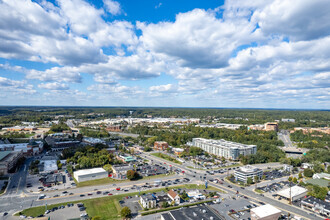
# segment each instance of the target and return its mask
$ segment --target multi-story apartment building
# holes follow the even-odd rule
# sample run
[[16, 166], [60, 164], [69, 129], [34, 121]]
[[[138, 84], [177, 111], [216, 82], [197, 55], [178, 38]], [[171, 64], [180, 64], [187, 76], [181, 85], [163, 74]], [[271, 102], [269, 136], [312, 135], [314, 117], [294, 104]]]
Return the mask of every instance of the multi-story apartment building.
[[211, 154], [227, 158], [228, 159], [237, 160], [240, 154], [246, 156], [244, 155], [256, 154], [257, 150], [257, 146], [255, 145], [249, 145], [238, 143], [227, 141], [222, 139], [220, 140], [216, 140], [200, 138], [193, 138], [191, 145], [194, 146], [198, 147]]

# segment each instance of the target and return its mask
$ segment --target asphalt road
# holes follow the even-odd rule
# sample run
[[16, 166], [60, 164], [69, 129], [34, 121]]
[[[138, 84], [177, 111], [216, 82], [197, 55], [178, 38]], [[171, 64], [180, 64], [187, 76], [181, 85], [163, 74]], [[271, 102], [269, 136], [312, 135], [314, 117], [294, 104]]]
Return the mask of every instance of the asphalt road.
[[[46, 199], [40, 200], [38, 198], [40, 193], [36, 194], [27, 192], [25, 187], [26, 185], [26, 177], [29, 163], [31, 162], [31, 159], [26, 160], [25, 164], [20, 169], [17, 173], [13, 175], [9, 184], [9, 187], [5, 195], [0, 197], [0, 211], [1, 215], [5, 211], [9, 212], [9, 216], [17, 211], [31, 207], [40, 206], [47, 204], [66, 203], [73, 201], [106, 196], [102, 194], [96, 194], [95, 189], [102, 191], [108, 191], [114, 195], [119, 194], [128, 193], [123, 191], [117, 191], [115, 187], [130, 188], [134, 185], [143, 185], [146, 183], [154, 182], [156, 180], [181, 179], [185, 177], [191, 179], [191, 183], [196, 183], [200, 184], [204, 182], [201, 181], [200, 176], [204, 176], [205, 171], [195, 170], [186, 168], [184, 164], [176, 164], [148, 154], [143, 154], [147, 159], [164, 164], [172, 165], [173, 169], [179, 168], [186, 172], [183, 174], [176, 174], [173, 176], [149, 179], [151, 180], [145, 179], [139, 181], [119, 183], [115, 186], [111, 184], [99, 186], [83, 187], [66, 190], [75, 194], [68, 196], [62, 195], [61, 191], [45, 192], [41, 193], [46, 195]], [[323, 218], [313, 217], [305, 211], [293, 206], [288, 205], [268, 197], [263, 197], [250, 190], [241, 188], [231, 184], [232, 188], [228, 188], [229, 183], [224, 183], [224, 185], [216, 184], [209, 181], [209, 185], [213, 186], [228, 192], [230, 194], [234, 196], [238, 190], [240, 194], [245, 195], [249, 197], [249, 201], [259, 202], [260, 201], [273, 205], [284, 211], [301, 216], [307, 219], [321, 219]], [[218, 178], [223, 178], [227, 176], [227, 172], [226, 174], [206, 175], [207, 180]], [[270, 166], [270, 164], [264, 164], [263, 168]], [[137, 190], [129, 190], [129, 192], [133, 192]], [[93, 193], [89, 197], [87, 193]], [[80, 194], [84, 194], [84, 197], [80, 197]], [[54, 197], [54, 195], [59, 195], [59, 197]], [[274, 166], [279, 165], [275, 163]], [[8, 217], [2, 217], [5, 219]], [[14, 184], [16, 187], [13, 188]]]
[[290, 138], [290, 134], [289, 132], [285, 130], [280, 130], [282, 131], [278, 133], [278, 136], [280, 140], [282, 140], [285, 145], [285, 147], [294, 147], [292, 143]]

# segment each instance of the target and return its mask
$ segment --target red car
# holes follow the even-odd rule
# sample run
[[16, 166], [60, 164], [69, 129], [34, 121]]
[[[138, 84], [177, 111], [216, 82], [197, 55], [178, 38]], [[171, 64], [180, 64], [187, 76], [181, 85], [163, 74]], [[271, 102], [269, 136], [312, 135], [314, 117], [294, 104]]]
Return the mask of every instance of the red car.
[[110, 196], [114, 194], [110, 193], [108, 195]]
[[116, 188], [117, 191], [121, 190], [120, 189], [120, 187]]

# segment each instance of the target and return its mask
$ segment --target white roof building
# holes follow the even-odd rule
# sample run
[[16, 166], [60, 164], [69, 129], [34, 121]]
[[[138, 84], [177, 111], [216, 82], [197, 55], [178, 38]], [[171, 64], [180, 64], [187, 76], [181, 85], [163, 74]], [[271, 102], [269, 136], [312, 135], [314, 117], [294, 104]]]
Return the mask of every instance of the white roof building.
[[267, 205], [260, 206], [255, 208], [253, 208], [250, 210], [251, 214], [251, 219], [254, 220], [276, 220], [280, 217], [281, 213], [281, 211], [273, 206], [269, 204], [265, 204]]
[[106, 178], [108, 177], [108, 173], [105, 169], [101, 168], [92, 168], [94, 169], [89, 169], [79, 170], [74, 172], [74, 178], [79, 182], [87, 181], [90, 180]]
[[42, 171], [46, 173], [58, 170], [57, 161], [55, 160], [46, 160], [42, 161], [44, 165], [44, 170]]
[[[294, 186], [292, 187], [291, 188], [291, 200], [294, 201], [295, 201], [307, 195], [307, 189], [304, 188], [299, 186]], [[282, 190], [277, 193], [279, 195], [289, 200], [290, 198], [290, 188], [288, 188], [283, 190]]]
[[318, 173], [313, 175], [313, 179], [323, 179], [330, 180], [330, 174], [324, 173]]

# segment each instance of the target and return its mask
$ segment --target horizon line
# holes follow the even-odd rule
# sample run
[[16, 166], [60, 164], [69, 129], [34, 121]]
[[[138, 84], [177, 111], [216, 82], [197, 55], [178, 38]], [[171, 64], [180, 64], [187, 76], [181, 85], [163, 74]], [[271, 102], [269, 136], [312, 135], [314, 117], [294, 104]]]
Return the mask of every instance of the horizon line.
[[259, 110], [287, 110], [312, 111], [330, 111], [330, 109], [319, 109], [313, 108], [309, 109], [305, 108], [261, 108], [241, 107], [182, 107], [166, 106], [168, 107], [160, 106], [87, 106], [89, 105], [83, 106], [72, 106], [66, 105], [68, 106], [54, 105], [0, 105], [0, 108], [9, 107], [31, 107], [29, 108], [35, 107], [48, 108], [46, 107], [61, 108], [170, 108], [175, 109], [173, 108], [183, 109], [187, 108], [188, 109], [249, 109], [254, 110], [252, 109]]

